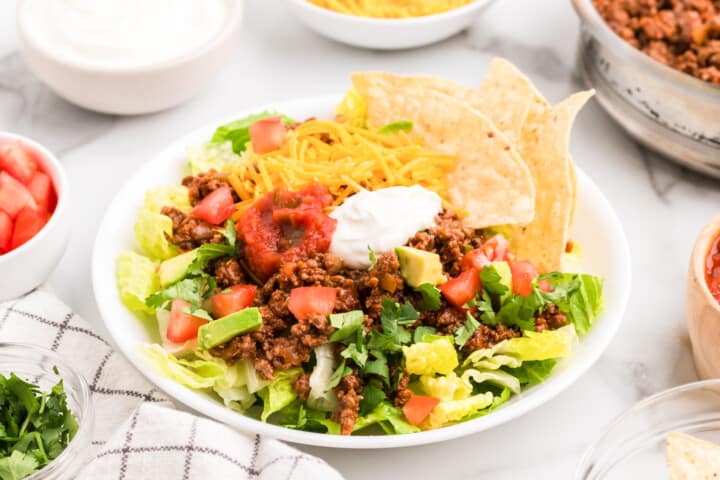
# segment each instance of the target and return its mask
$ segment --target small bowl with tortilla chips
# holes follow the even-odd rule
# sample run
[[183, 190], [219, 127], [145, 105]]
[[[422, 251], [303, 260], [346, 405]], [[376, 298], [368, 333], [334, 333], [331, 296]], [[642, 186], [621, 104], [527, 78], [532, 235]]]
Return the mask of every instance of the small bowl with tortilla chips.
[[356, 47], [384, 50], [392, 50], [414, 48], [434, 43], [445, 39], [469, 27], [483, 10], [490, 4], [493, 0], [455, 0], [444, 2], [429, 0], [415, 0], [407, 2], [388, 2], [379, 0], [359, 2], [354, 0], [289, 0], [289, 5], [296, 17], [312, 30], [328, 38]]
[[600, 437], [586, 451], [577, 468], [574, 478], [585, 480], [643, 478], [669, 478], [673, 480], [708, 479], [720, 476], [720, 379], [685, 384], [653, 395], [639, 402], [615, 419]]

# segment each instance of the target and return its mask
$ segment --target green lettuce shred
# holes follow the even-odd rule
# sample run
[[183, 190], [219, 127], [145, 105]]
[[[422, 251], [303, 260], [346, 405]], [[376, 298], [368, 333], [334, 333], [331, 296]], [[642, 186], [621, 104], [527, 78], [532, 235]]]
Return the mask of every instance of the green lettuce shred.
[[158, 263], [134, 252], [129, 251], [119, 254], [116, 263], [116, 278], [120, 299], [126, 307], [137, 314], [146, 315], [153, 315], [156, 309], [145, 305], [145, 298], [161, 288], [157, 271]]

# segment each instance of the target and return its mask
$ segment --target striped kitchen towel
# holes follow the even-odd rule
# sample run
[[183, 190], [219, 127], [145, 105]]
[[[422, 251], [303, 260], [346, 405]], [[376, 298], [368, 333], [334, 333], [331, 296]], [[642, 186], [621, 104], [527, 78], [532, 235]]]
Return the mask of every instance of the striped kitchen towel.
[[78, 479], [131, 479], [135, 480], [228, 478], [239, 479], [342, 479], [341, 475], [323, 461], [272, 439], [246, 435], [216, 422], [172, 409], [169, 399], [147, 382], [136, 370], [84, 321], [52, 294], [43, 290], [37, 290], [21, 298], [0, 304], [0, 341], [32, 343], [53, 350], [85, 377], [92, 392], [95, 415], [92, 460], [79, 475]]

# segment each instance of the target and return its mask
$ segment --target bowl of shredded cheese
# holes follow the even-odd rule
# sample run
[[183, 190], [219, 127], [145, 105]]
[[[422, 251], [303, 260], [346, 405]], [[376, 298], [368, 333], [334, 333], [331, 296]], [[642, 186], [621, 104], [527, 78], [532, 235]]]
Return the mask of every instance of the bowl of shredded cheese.
[[483, 10], [490, 4], [492, 0], [346, 0], [288, 0], [291, 9], [297, 17], [311, 29], [328, 38], [357, 47], [384, 50], [391, 50], [413, 48], [435, 43], [451, 36], [469, 27]]

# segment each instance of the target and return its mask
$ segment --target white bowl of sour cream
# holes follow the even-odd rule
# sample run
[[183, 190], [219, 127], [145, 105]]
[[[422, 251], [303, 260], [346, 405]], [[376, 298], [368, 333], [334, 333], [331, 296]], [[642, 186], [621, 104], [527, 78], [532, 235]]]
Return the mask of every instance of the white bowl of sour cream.
[[18, 5], [17, 22], [24, 57], [31, 71], [59, 95], [71, 102], [91, 110], [116, 114], [141, 114], [162, 110], [179, 104], [193, 97], [215, 74], [231, 55], [240, 29], [242, 14], [242, 0], [25, 0]]

